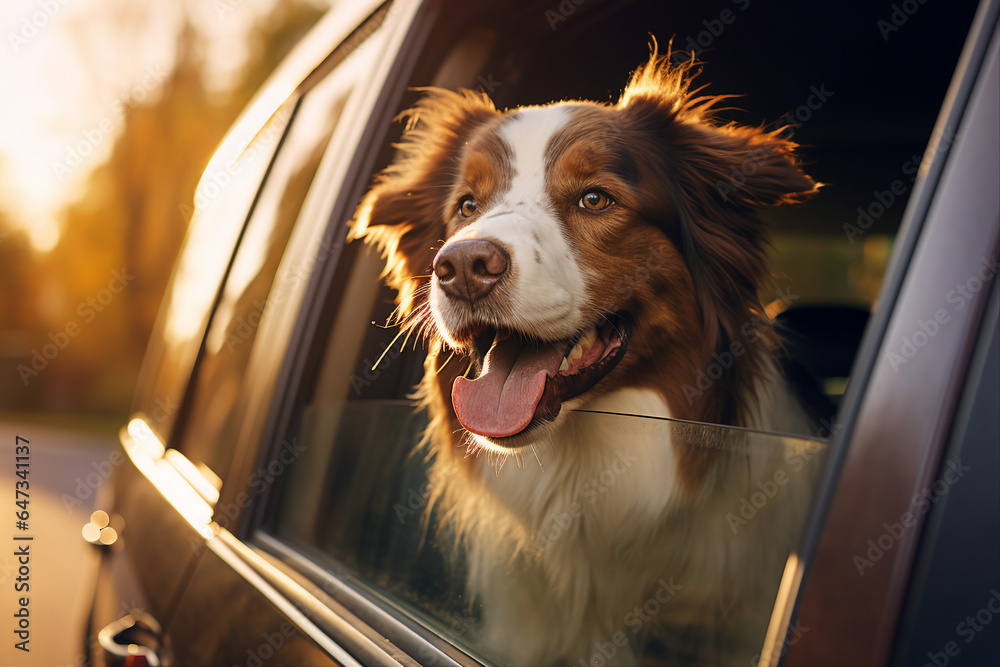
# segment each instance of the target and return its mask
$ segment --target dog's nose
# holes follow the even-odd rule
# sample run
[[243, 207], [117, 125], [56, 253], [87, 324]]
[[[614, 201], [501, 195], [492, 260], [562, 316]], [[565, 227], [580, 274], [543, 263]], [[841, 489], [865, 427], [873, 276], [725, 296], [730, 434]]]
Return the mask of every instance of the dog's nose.
[[466, 240], [447, 244], [438, 253], [434, 260], [433, 269], [443, 290], [451, 297], [472, 303], [486, 296], [494, 287], [508, 269], [508, 258], [504, 250], [492, 242], [484, 240]]

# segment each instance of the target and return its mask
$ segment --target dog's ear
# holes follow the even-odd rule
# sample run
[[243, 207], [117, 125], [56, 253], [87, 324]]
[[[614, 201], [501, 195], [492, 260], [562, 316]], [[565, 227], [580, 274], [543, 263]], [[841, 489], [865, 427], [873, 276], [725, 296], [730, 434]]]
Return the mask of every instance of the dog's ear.
[[689, 85], [698, 72], [694, 61], [682, 61], [670, 65], [671, 56], [659, 57], [654, 50], [649, 62], [637, 69], [617, 105], [633, 126], [638, 126], [665, 140], [664, 147], [672, 152], [679, 176], [690, 180], [684, 185], [697, 185], [699, 194], [708, 190], [714, 191], [713, 201], [751, 207], [800, 202], [816, 193], [818, 186], [810, 177], [803, 173], [794, 152], [798, 145], [781, 137], [782, 127], [768, 133], [759, 128], [719, 123], [716, 117], [717, 103], [734, 96], [696, 96], [701, 89], [691, 90]]
[[455, 92], [439, 89], [421, 89], [425, 94], [418, 104], [399, 116], [407, 122], [394, 162], [378, 175], [373, 186], [361, 202], [351, 226], [349, 240], [361, 239], [378, 247], [386, 261], [384, 277], [389, 285], [398, 291], [398, 320], [403, 321], [418, 308], [426, 297], [426, 291], [419, 288], [428, 281], [436, 246], [444, 239], [447, 198], [457, 171], [463, 143], [472, 129], [498, 113], [486, 95], [466, 90]]
[[617, 105], [624, 131], [646, 138], [645, 161], [658, 181], [643, 191], [657, 191], [657, 199], [644, 213], [648, 216], [663, 216], [669, 219], [654, 220], [678, 241], [693, 279], [709, 345], [715, 349], [741, 339], [741, 332], [756, 314], [763, 317], [759, 294], [766, 270], [767, 234], [757, 208], [802, 201], [816, 193], [819, 185], [801, 171], [795, 152], [797, 145], [780, 136], [781, 129], [773, 131], [722, 123], [716, 119], [716, 104], [730, 96], [697, 96], [698, 91], [690, 88], [691, 80], [697, 73], [694, 61], [670, 63], [671, 56], [658, 57], [655, 50], [649, 62], [637, 70]]

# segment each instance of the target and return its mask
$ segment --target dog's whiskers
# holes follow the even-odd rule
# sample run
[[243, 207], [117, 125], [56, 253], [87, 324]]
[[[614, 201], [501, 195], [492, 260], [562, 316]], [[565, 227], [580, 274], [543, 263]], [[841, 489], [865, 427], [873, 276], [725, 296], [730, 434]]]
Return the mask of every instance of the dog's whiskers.
[[620, 338], [622, 337], [622, 333], [615, 324], [612, 319], [609, 318], [609, 315], [614, 314], [609, 311], [607, 312], [603, 312], [597, 309], [592, 309], [598, 316], [606, 322], [613, 328]]
[[[386, 347], [373, 365], [371, 370], [374, 371], [379, 365], [384, 358], [388, 353], [395, 343], [399, 338], [406, 331], [400, 330], [390, 343]], [[404, 344], [405, 346], [405, 339]]]
[[510, 454], [507, 452], [502, 453], [497, 452], [495, 453], [491, 452], [488, 460], [494, 469], [496, 477], [499, 477], [499, 475]]
[[538, 464], [540, 469], [544, 472], [544, 468], [541, 462], [534, 444], [533, 442], [530, 446], [533, 454]]

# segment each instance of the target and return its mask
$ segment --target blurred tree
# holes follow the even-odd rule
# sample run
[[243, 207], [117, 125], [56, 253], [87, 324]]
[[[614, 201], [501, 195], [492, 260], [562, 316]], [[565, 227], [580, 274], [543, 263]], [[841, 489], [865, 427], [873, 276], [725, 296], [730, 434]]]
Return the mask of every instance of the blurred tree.
[[[187, 21], [179, 32], [176, 65], [152, 102], [125, 106], [122, 127], [108, 160], [93, 170], [84, 196], [64, 212], [63, 233], [56, 248], [39, 258], [26, 279], [22, 263], [5, 261], [8, 252], [28, 256], [22, 239], [19, 244], [0, 238], [0, 265], [5, 284], [22, 286], [33, 279], [35, 315], [16, 319], [29, 329], [14, 364], [13, 378], [25, 378], [27, 392], [11, 392], [0, 408], [88, 412], [120, 417], [127, 413], [139, 364], [187, 224], [194, 191], [201, 174], [226, 131], [258, 87], [294, 44], [318, 19], [323, 11], [309, 3], [276, 3], [272, 11], [257, 22], [247, 37], [251, 52], [240, 78], [225, 95], [208, 90], [204, 82], [204, 37]], [[29, 373], [34, 351], [68, 341], [37, 375]], [[0, 318], [24, 308], [29, 294], [17, 288], [14, 299], [0, 297]]]
[[0, 409], [9, 406], [24, 392], [12, 368], [23, 355], [27, 334], [25, 327], [31, 324], [32, 309], [30, 305], [34, 297], [30, 275], [30, 260], [29, 242], [24, 232], [16, 231], [7, 223], [5, 210], [0, 209], [0, 283], [3, 287], [0, 291], [0, 363], [7, 381], [0, 383]]

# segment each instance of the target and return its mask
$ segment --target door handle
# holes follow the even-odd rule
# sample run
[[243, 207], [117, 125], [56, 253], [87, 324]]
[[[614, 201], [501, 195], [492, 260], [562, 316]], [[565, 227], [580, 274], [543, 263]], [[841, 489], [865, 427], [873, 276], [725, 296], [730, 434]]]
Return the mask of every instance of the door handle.
[[101, 629], [98, 634], [98, 641], [103, 652], [106, 667], [169, 667], [169, 662], [166, 658], [161, 626], [151, 615], [141, 610], [133, 609], [129, 613]]

